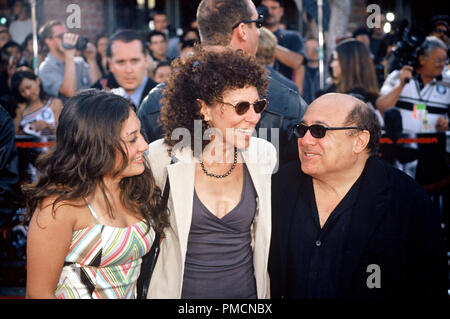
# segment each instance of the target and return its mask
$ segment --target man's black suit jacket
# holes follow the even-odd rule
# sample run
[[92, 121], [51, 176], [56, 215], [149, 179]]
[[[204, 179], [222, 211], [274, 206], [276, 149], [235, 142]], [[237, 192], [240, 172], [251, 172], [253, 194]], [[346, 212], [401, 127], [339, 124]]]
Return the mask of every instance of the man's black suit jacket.
[[[439, 216], [423, 188], [407, 175], [378, 158], [372, 156], [367, 162], [362, 177], [359, 191], [352, 214], [343, 256], [338, 281], [338, 298], [351, 299], [416, 298], [446, 297], [448, 276], [444, 243]], [[295, 271], [295, 255], [292, 251], [296, 248], [295, 241], [303, 226], [292, 222], [293, 214], [311, 214], [310, 211], [295, 209], [300, 206], [306, 207], [300, 203], [308, 200], [309, 194], [305, 193], [307, 183], [312, 183], [311, 177], [301, 172], [301, 164], [297, 161], [288, 164], [274, 176], [272, 187], [272, 238], [269, 262], [269, 269], [271, 284], [271, 297], [276, 298], [299, 298], [299, 287], [290, 287], [289, 281], [290, 275], [289, 271]], [[369, 288], [367, 284], [368, 274], [367, 267], [371, 264], [379, 264], [381, 271], [381, 288]]]

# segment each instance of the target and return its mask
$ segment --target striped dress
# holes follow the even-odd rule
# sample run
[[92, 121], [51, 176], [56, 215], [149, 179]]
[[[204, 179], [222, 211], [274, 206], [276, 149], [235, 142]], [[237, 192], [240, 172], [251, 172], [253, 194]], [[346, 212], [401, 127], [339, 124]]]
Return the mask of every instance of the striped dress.
[[55, 293], [57, 298], [66, 299], [113, 299], [126, 298], [131, 299], [136, 298], [136, 283], [139, 276], [142, 256], [149, 252], [155, 236], [153, 228], [146, 234], [147, 226], [143, 220], [128, 227], [113, 227], [100, 224], [92, 207], [88, 204], [90, 210], [97, 223], [96, 225], [73, 232], [71, 245], [63, 267]]

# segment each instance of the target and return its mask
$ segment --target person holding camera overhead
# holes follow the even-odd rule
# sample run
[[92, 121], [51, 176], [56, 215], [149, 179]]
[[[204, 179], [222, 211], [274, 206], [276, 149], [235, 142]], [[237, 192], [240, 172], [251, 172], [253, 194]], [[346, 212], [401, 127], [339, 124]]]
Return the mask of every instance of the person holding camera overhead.
[[[65, 25], [59, 21], [53, 20], [43, 25], [39, 32], [39, 37], [42, 47], [48, 49], [48, 54], [39, 67], [39, 75], [45, 92], [49, 95], [58, 97], [64, 100], [72, 96], [79, 90], [88, 88], [102, 76], [96, 63], [95, 56], [95, 47], [89, 42], [85, 47], [77, 34], [67, 32]], [[80, 57], [76, 57], [75, 54], [77, 49], [84, 51], [87, 63]]]
[[384, 112], [388, 109], [394, 107], [398, 108], [402, 116], [403, 130], [412, 133], [416, 133], [426, 131], [444, 131], [448, 130], [448, 115], [450, 103], [450, 88], [440, 83], [442, 79], [442, 71], [448, 61], [447, 52], [447, 47], [441, 40], [433, 36], [426, 38], [417, 50], [418, 56], [415, 66], [405, 65], [399, 70], [392, 71], [388, 76], [381, 89], [381, 96], [377, 99], [376, 105], [380, 112]]

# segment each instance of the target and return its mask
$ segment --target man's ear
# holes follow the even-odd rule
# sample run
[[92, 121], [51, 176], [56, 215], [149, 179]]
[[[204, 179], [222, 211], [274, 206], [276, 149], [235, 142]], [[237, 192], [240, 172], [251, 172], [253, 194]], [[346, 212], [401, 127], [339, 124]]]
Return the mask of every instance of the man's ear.
[[247, 34], [246, 33], [246, 24], [241, 22], [235, 30], [239, 39], [247, 40], [248, 38]]
[[357, 155], [358, 154], [364, 151], [366, 148], [370, 140], [370, 135], [369, 131], [365, 130], [363, 130], [358, 132], [355, 140], [354, 147], [354, 151]]
[[50, 38], [46, 38], [44, 41], [48, 49], [50, 49], [49, 41], [50, 43], [51, 39]]
[[424, 55], [419, 55], [419, 66], [422, 66], [424, 63], [425, 58]]

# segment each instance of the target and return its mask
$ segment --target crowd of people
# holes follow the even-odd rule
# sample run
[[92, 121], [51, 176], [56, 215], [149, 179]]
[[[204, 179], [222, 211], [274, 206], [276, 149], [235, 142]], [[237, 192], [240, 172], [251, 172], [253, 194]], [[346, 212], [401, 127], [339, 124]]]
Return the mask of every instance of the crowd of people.
[[[410, 164], [407, 169], [394, 160], [383, 159], [381, 140], [384, 133], [392, 138], [392, 117], [396, 114], [400, 134], [447, 132], [450, 106], [450, 76], [448, 67], [449, 19], [444, 16], [436, 17], [432, 30], [416, 49], [414, 63], [391, 71], [389, 67], [399, 45], [391, 36], [360, 29], [338, 40], [326, 69], [327, 86], [322, 90], [319, 81], [319, 47], [317, 38], [283, 27], [284, 0], [263, 0], [257, 9], [252, 0], [201, 0], [195, 20], [180, 37], [171, 33], [166, 13], [154, 12], [152, 30], [146, 34], [134, 29], [117, 30], [114, 34], [99, 34], [93, 43], [85, 42], [60, 21], [48, 21], [39, 28], [39, 68], [34, 70], [29, 21], [25, 2], [17, 0], [13, 10], [18, 19], [7, 29], [0, 29], [0, 137], [0, 232], [5, 235], [17, 221], [13, 216], [25, 209], [24, 223], [28, 225], [26, 298], [197, 298], [236, 299], [291, 298], [311, 299], [446, 298], [448, 286], [448, 271], [444, 230], [448, 213], [448, 182], [441, 199], [432, 201], [422, 185], [414, 180], [418, 154], [400, 162]], [[37, 171], [33, 180], [23, 180], [15, 140], [19, 135], [40, 139], [56, 136], [53, 147], [44, 149], [28, 163]], [[441, 176], [443, 182], [450, 176], [447, 165]]]

